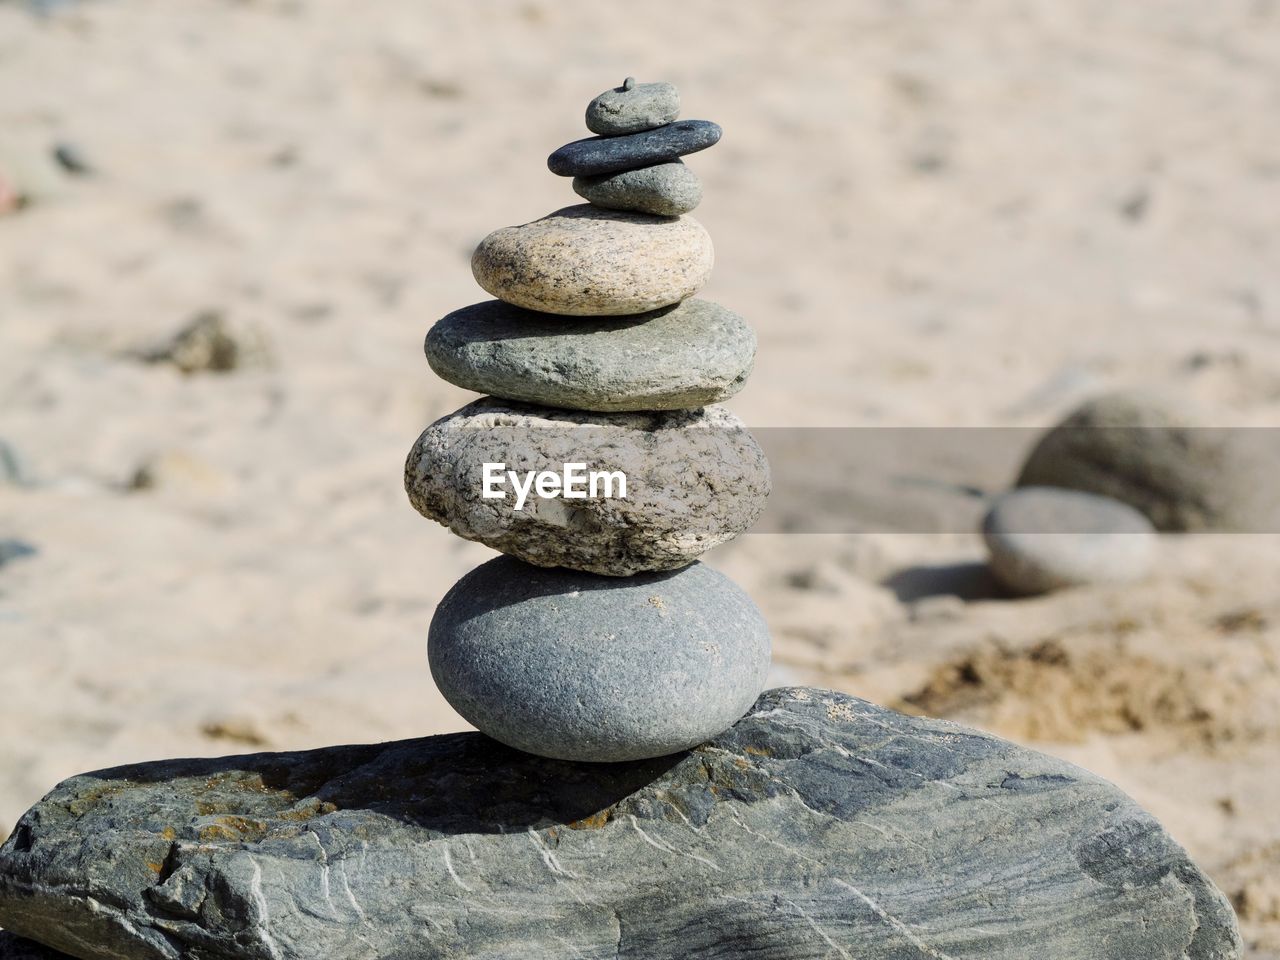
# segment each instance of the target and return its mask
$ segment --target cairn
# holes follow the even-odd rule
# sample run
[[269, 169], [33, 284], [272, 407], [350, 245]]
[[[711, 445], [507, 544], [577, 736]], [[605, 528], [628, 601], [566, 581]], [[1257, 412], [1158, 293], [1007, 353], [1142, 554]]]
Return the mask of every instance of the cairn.
[[405, 485], [414, 508], [460, 535], [508, 554], [469, 572], [442, 600], [431, 623], [428, 649], [433, 678], [450, 704], [481, 731], [516, 749], [561, 760], [632, 761], [685, 750], [723, 732], [746, 712], [764, 688], [771, 646], [764, 619], [744, 591], [696, 559], [746, 530], [761, 514], [769, 491], [769, 464], [738, 418], [716, 405], [742, 388], [754, 364], [756, 337], [744, 320], [718, 304], [694, 298], [710, 274], [714, 255], [709, 234], [689, 213], [701, 201], [701, 183], [679, 158], [716, 144], [722, 131], [710, 121], [679, 120], [679, 97], [674, 85], [628, 80], [589, 103], [586, 126], [596, 135], [558, 148], [547, 164], [590, 203], [567, 207], [530, 224], [496, 230], [482, 241], [472, 259], [473, 274], [493, 299], [450, 313], [431, 328], [424, 347], [432, 369], [448, 382], [489, 395], [428, 426], [407, 458]]

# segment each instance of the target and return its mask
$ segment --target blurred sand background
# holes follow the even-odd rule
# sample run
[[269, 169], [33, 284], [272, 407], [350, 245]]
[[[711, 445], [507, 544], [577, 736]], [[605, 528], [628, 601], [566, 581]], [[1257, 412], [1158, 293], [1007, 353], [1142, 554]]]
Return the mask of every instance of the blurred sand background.
[[[0, 441], [0, 539], [35, 549], [0, 566], [0, 833], [61, 777], [125, 761], [409, 737], [465, 727], [433, 690], [423, 647], [434, 603], [459, 576], [492, 554], [418, 517], [401, 490], [402, 459], [422, 427], [470, 398], [432, 376], [420, 349], [427, 326], [450, 309], [483, 299], [467, 261], [483, 234], [579, 201], [544, 165], [554, 147], [582, 135], [585, 102], [626, 75], [677, 82], [687, 116], [722, 123], [723, 143], [688, 160], [706, 186], [698, 217], [717, 243], [717, 270], [703, 293], [752, 320], [761, 338], [755, 376], [730, 406], [752, 426], [1043, 426], [1100, 389], [1152, 385], [1195, 397], [1230, 425], [1280, 423], [1280, 2], [1118, 4], [1108, 0], [813, 0], [800, 4], [252, 0], [112, 0], [58, 5], [48, 17], [0, 1], [0, 173], [31, 201], [0, 218]], [[1280, 540], [1262, 535], [1170, 538], [1151, 582], [1010, 602], [984, 586], [976, 534], [750, 535], [707, 558], [751, 591], [775, 630], [777, 681], [828, 685], [898, 707], [962, 720], [1070, 759], [1112, 779], [1163, 820], [1236, 902], [1252, 958], [1280, 958]], [[207, 313], [220, 314], [241, 348], [236, 370], [190, 373], [138, 358]], [[52, 160], [59, 143], [93, 171], [76, 176]], [[993, 493], [1009, 476], [974, 478]]]

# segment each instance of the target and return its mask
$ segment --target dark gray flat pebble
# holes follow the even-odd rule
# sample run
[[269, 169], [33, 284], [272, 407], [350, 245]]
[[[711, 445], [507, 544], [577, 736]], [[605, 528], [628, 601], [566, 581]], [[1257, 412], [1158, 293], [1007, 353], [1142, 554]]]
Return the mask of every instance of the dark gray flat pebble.
[[718, 142], [722, 134], [721, 128], [713, 122], [700, 120], [683, 120], [650, 130], [623, 136], [586, 138], [564, 145], [551, 154], [548, 160], [548, 169], [560, 176], [590, 176], [638, 168], [671, 161], [679, 157], [711, 147]]

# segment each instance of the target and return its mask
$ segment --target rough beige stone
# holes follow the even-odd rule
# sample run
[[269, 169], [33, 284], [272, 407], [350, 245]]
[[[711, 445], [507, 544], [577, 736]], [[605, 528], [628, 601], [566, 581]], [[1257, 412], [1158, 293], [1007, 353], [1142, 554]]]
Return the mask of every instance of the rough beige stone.
[[[418, 439], [406, 462], [405, 485], [413, 506], [425, 516], [449, 527], [452, 532], [538, 566], [558, 566], [611, 576], [680, 568], [748, 529], [762, 513], [770, 490], [769, 465], [760, 447], [738, 418], [721, 407], [657, 413], [584, 413], [489, 399], [474, 402], [430, 425]], [[519, 510], [508, 485], [505, 499], [483, 498], [484, 463], [503, 463], [509, 471], [559, 471], [570, 462], [586, 463], [588, 470], [622, 471], [627, 477], [627, 498], [543, 499], [531, 494]]]
[[573, 315], [623, 315], [639, 313], [676, 303], [696, 293], [710, 276], [714, 257], [710, 235], [691, 217], [670, 218], [633, 212], [605, 210], [588, 203], [562, 209], [532, 223], [495, 230], [480, 243], [472, 258], [472, 271], [480, 286], [500, 300], [532, 310]]

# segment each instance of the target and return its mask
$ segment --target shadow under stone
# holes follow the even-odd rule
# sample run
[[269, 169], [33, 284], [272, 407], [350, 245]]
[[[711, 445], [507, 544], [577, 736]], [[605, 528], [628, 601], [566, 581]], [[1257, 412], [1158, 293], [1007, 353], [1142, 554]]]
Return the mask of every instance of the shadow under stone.
[[893, 591], [900, 602], [907, 603], [933, 596], [954, 596], [966, 602], [1007, 598], [1008, 594], [998, 583], [985, 562], [967, 562], [954, 564], [922, 565], [905, 568], [882, 581], [882, 585]]
[[74, 960], [69, 956], [20, 937], [0, 931], [0, 960]]
[[369, 811], [445, 835], [469, 833], [502, 833], [591, 820], [671, 770], [688, 755], [683, 753], [647, 760], [622, 763], [576, 763], [542, 758], [519, 752], [478, 733], [460, 733], [375, 745], [338, 746], [298, 752], [249, 754], [219, 758], [158, 761], [98, 771], [85, 775], [101, 782], [92, 791], [99, 796], [152, 784], [163, 786], [148, 799], [156, 814], [182, 823], [194, 814], [226, 817], [301, 820], [324, 813]]

